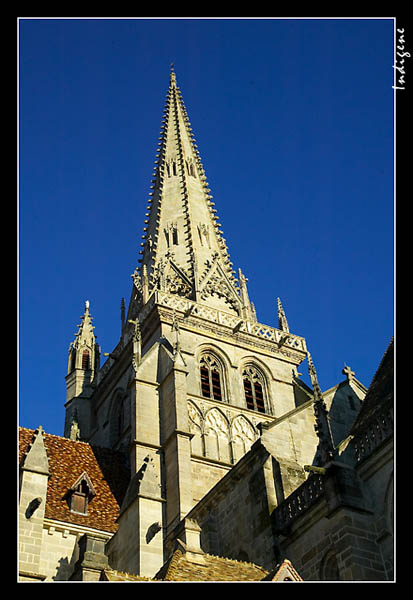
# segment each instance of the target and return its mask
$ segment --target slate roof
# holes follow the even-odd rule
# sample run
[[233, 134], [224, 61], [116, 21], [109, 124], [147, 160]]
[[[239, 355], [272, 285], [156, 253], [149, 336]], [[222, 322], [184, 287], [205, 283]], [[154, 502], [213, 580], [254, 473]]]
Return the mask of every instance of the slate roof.
[[384, 355], [371, 383], [351, 432], [354, 435], [361, 431], [383, 410], [393, 405], [394, 399], [394, 340], [392, 339]]
[[[124, 454], [105, 448], [100, 448], [84, 442], [74, 441], [67, 438], [45, 433], [43, 438], [49, 462], [50, 476], [48, 483], [45, 512], [45, 517], [73, 524], [85, 526], [108, 532], [116, 532], [118, 527], [116, 521], [119, 514], [119, 509], [129, 481], [129, 472]], [[88, 474], [96, 494], [88, 504], [88, 514], [84, 515], [71, 512], [65, 497], [68, 491], [84, 471]], [[19, 465], [33, 440], [34, 430], [19, 427]]]

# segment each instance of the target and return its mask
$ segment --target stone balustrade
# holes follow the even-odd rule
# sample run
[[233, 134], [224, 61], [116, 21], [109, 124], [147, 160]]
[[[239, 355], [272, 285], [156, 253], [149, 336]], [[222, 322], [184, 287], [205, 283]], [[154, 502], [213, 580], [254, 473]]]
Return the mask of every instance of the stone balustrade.
[[275, 524], [277, 532], [283, 532], [293, 520], [302, 514], [316, 502], [324, 492], [324, 475], [317, 474], [313, 474], [281, 503], [277, 506], [272, 515], [275, 520]]

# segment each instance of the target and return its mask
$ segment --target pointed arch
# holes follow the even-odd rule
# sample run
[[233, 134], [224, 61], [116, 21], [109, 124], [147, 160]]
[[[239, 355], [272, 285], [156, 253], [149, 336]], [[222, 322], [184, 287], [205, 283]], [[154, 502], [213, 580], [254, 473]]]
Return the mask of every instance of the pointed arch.
[[127, 396], [123, 388], [117, 388], [114, 393], [110, 404], [108, 413], [109, 421], [109, 442], [111, 447], [115, 446], [121, 437], [125, 430], [130, 416], [126, 404], [126, 398]]
[[195, 455], [201, 456], [205, 456], [204, 440], [203, 438], [204, 422], [203, 416], [201, 411], [195, 403], [189, 400], [188, 401], [188, 411], [189, 429], [193, 436], [191, 439], [191, 453]]
[[207, 457], [226, 462], [231, 462], [230, 435], [230, 426], [227, 418], [219, 408], [213, 407], [206, 413], [205, 418], [204, 431], [205, 429], [205, 452]]
[[263, 369], [254, 361], [245, 362], [241, 367], [242, 384], [244, 394], [245, 406], [250, 410], [256, 411], [265, 414], [272, 414], [271, 404], [269, 390], [268, 378], [264, 373]]
[[340, 581], [340, 572], [335, 549], [332, 547], [327, 550], [321, 562], [320, 571], [320, 581]]
[[82, 353], [82, 362], [81, 367], [83, 370], [87, 370], [90, 369], [90, 354], [88, 349], [84, 349]]
[[199, 380], [199, 394], [205, 398], [221, 402], [228, 402], [229, 395], [227, 381], [227, 361], [223, 358], [222, 353], [218, 351], [212, 346], [203, 346], [200, 350], [198, 356]]
[[231, 438], [233, 461], [235, 463], [246, 453], [257, 438], [257, 434], [251, 422], [243, 415], [238, 415], [232, 420], [231, 427]]

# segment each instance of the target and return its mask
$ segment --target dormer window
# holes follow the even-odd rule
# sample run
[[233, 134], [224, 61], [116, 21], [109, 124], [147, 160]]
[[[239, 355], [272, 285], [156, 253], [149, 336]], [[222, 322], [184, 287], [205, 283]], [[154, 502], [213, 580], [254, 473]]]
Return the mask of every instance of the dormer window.
[[86, 472], [83, 472], [81, 476], [77, 480], [69, 490], [66, 497], [67, 497], [69, 507], [72, 512], [79, 514], [87, 515], [89, 502], [91, 501], [96, 494], [92, 484]]

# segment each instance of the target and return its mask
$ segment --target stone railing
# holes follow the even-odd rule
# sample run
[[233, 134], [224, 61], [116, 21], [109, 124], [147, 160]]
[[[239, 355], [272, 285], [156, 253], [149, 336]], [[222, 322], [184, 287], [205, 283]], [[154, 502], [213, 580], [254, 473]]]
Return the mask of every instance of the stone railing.
[[393, 416], [392, 411], [390, 408], [385, 411], [383, 411], [368, 422], [364, 428], [357, 432], [354, 437], [354, 445], [356, 458], [357, 462], [360, 462], [368, 457], [380, 444], [393, 435], [394, 426], [393, 425]]
[[[305, 352], [307, 352], [305, 339], [299, 336], [294, 335], [260, 323], [243, 320], [238, 316], [210, 307], [199, 304], [191, 300], [182, 297], [156, 291], [151, 298], [152, 302], [151, 307], [155, 303], [175, 309], [184, 313], [184, 314], [193, 316], [226, 326], [237, 332], [246, 333], [260, 338], [266, 340], [276, 342], [280, 347], [284, 346]], [[149, 302], [144, 309], [145, 313]]]
[[301, 515], [307, 510], [320, 498], [324, 491], [324, 475], [317, 474], [313, 474], [302, 484], [276, 508], [272, 514], [272, 517], [275, 521], [275, 528], [278, 533], [285, 532], [291, 522], [296, 518]]
[[[192, 300], [176, 295], [170, 294], [156, 290], [151, 295], [145, 306], [141, 309], [139, 317], [141, 323], [156, 304], [168, 307], [184, 313], [185, 316], [193, 316], [228, 327], [234, 332], [239, 332], [255, 336], [258, 338], [277, 343], [280, 348], [285, 347], [307, 353], [306, 343], [304, 338], [263, 324], [246, 320], [242, 320], [239, 316], [207, 306], [197, 303]], [[115, 355], [119, 353], [132, 337], [132, 328], [122, 338], [111, 354]], [[109, 358], [102, 366], [98, 373], [97, 382], [101, 382], [110, 369], [113, 363], [113, 359]]]

